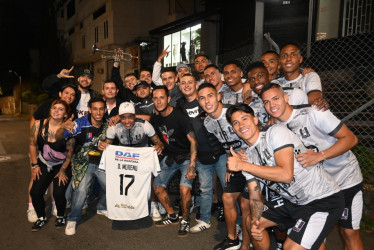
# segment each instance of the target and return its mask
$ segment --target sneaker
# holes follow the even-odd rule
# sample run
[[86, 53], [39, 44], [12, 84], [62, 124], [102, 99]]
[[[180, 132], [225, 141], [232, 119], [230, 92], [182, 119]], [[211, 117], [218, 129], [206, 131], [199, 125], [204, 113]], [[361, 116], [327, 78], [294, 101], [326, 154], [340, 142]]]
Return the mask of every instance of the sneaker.
[[178, 237], [186, 237], [188, 234], [190, 225], [190, 221], [188, 219], [187, 221], [182, 219], [180, 223], [178, 233]]
[[106, 216], [107, 218], [108, 215], [107, 210], [97, 210], [97, 214]]
[[197, 233], [205, 230], [210, 228], [211, 226], [211, 224], [200, 220], [195, 226], [190, 229], [190, 232], [193, 233]]
[[165, 209], [161, 203], [159, 202], [157, 202], [157, 205], [159, 213], [163, 215], [167, 214], [166, 210]]
[[158, 227], [165, 227], [165, 226], [173, 224], [173, 225], [177, 225], [179, 221], [178, 215], [177, 214], [175, 218], [171, 217], [168, 213], [167, 215], [163, 220], [155, 222], [155, 226]]
[[217, 218], [218, 221], [221, 222], [225, 221], [224, 212], [224, 208], [223, 206], [219, 208]]
[[27, 212], [27, 217], [29, 222], [34, 223], [38, 220], [38, 219], [35, 209], [28, 209]]
[[240, 243], [238, 238], [237, 238], [234, 240], [232, 240], [228, 237], [226, 237], [225, 240], [220, 243], [214, 247], [214, 250], [233, 249], [239, 249], [240, 247]]
[[239, 238], [239, 241], [242, 241], [242, 230], [240, 225], [238, 224], [236, 224], [236, 228], [237, 238]]
[[66, 221], [64, 217], [60, 216], [58, 216], [55, 221], [55, 225], [56, 229], [58, 229], [62, 228], [66, 226]]
[[52, 216], [58, 217], [57, 216], [57, 210], [56, 206], [52, 204], [52, 211], [51, 212]]
[[46, 222], [46, 218], [41, 217], [39, 218], [38, 219], [32, 227], [32, 231], [34, 232], [38, 231], [45, 225], [47, 221]]
[[74, 235], [76, 232], [76, 221], [68, 221], [65, 229], [65, 234], [68, 235]]
[[157, 208], [157, 204], [156, 202], [152, 202], [151, 205], [151, 215], [154, 222], [159, 221], [163, 220], [162, 219], [161, 215], [158, 209]]

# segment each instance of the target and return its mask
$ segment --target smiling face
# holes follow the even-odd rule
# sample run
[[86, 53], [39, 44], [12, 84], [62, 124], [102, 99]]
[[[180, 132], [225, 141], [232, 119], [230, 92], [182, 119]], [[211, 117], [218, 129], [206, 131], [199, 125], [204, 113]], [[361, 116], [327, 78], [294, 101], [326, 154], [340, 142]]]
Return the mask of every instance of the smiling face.
[[282, 70], [286, 77], [289, 75], [294, 79], [295, 78], [299, 75], [300, 65], [302, 63], [303, 59], [298, 48], [294, 45], [288, 45], [284, 47], [283, 47], [280, 53], [280, 65]]
[[99, 122], [102, 121], [103, 118], [106, 111], [106, 110], [105, 106], [103, 102], [93, 102], [89, 108], [89, 111], [91, 115], [91, 117], [95, 122]]
[[217, 90], [209, 87], [206, 87], [198, 91], [198, 100], [200, 105], [207, 114], [214, 118], [219, 116], [221, 113], [222, 108], [222, 104], [220, 103], [221, 97], [221, 95], [217, 93]]
[[137, 81], [137, 78], [134, 76], [130, 75], [130, 76], [125, 77], [125, 84], [128, 89], [133, 90], [135, 85], [136, 85]]
[[140, 72], [140, 77], [138, 78], [142, 81], [144, 81], [148, 83], [149, 84], [153, 83], [152, 82], [152, 80], [151, 73], [148, 71], [144, 70]]
[[66, 103], [70, 105], [70, 104], [74, 102], [76, 93], [74, 89], [70, 87], [66, 87], [62, 92], [59, 92], [59, 96], [61, 100], [65, 101]]
[[177, 80], [177, 78], [174, 72], [168, 71], [161, 73], [161, 77], [163, 85], [165, 85], [168, 89], [170, 91], [175, 87]]
[[104, 84], [102, 92], [106, 100], [113, 99], [115, 98], [118, 92], [118, 90], [114, 82], [108, 82]]
[[280, 68], [279, 59], [277, 55], [273, 53], [267, 53], [261, 56], [261, 60], [267, 69], [271, 80], [275, 79], [278, 75], [278, 72]]
[[177, 75], [178, 79], [180, 79], [186, 74], [192, 73], [187, 69], [189, 68], [182, 67], [178, 69]]
[[86, 75], [83, 75], [78, 78], [78, 84], [80, 88], [85, 89], [89, 89], [91, 87], [92, 83], [92, 78]]
[[66, 117], [67, 113], [64, 105], [60, 103], [53, 105], [50, 110], [50, 114], [52, 118], [56, 120], [59, 119], [64, 119], [62, 118]]
[[242, 139], [247, 143], [250, 145], [252, 145], [256, 142], [259, 135], [259, 129], [257, 125], [258, 123], [258, 118], [251, 115], [251, 114], [241, 111], [237, 111], [232, 114], [231, 118], [231, 122], [234, 132]]
[[120, 119], [121, 123], [125, 128], [125, 129], [129, 130], [134, 126], [135, 122], [135, 114], [131, 114], [128, 113], [120, 115]]
[[183, 76], [178, 86], [179, 86], [180, 89], [184, 96], [188, 97], [189, 96], [193, 96], [196, 92], [196, 87], [197, 87], [195, 79], [193, 76]]
[[140, 98], [148, 98], [151, 92], [150, 86], [140, 85], [141, 86], [137, 86], [136, 91], [136, 96]]
[[250, 84], [251, 88], [256, 94], [260, 94], [262, 89], [265, 85], [265, 84], [269, 83], [269, 76], [268, 71], [264, 68], [260, 67], [252, 69], [249, 73], [248, 71], [248, 81]]
[[282, 92], [280, 89], [276, 88], [271, 88], [267, 90], [262, 94], [262, 98], [263, 104], [265, 108], [269, 115], [281, 121], [286, 121], [292, 113], [292, 109], [288, 102], [289, 97], [288, 97], [287, 93]]
[[223, 83], [221, 79], [222, 74], [219, 71], [219, 70], [213, 67], [210, 67], [204, 70], [204, 75], [205, 81], [214, 85], [217, 90], [221, 89]]
[[241, 78], [243, 76], [243, 72], [242, 71], [237, 65], [233, 64], [229, 64], [225, 66], [223, 72], [225, 81], [228, 86], [232, 89], [233, 89], [237, 86], [242, 85]]

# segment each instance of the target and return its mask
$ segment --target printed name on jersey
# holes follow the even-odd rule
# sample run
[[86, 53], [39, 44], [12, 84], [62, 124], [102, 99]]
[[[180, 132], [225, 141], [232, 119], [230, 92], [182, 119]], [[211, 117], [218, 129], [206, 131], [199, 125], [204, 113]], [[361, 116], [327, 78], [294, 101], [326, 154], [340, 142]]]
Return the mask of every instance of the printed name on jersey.
[[242, 144], [242, 142], [238, 140], [234, 141], [228, 142], [225, 143], [222, 143], [223, 148], [226, 150], [230, 150], [230, 147], [233, 147], [234, 150], [238, 148], [241, 148]]

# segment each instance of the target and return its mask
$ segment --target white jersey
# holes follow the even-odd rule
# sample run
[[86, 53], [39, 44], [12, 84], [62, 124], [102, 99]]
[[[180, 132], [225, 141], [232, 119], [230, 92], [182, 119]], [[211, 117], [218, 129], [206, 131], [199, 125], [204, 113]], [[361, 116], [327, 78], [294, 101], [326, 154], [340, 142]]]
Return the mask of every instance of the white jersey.
[[151, 186], [151, 174], [157, 176], [161, 170], [156, 151], [150, 147], [138, 147], [136, 148], [110, 145], [104, 150], [99, 167], [99, 171], [105, 171], [106, 175], [106, 193], [108, 218], [114, 220], [134, 220], [145, 217], [149, 215], [148, 202], [150, 198]]
[[[285, 122], [282, 123], [287, 125], [288, 128], [299, 136], [306, 148], [310, 148], [317, 152], [320, 152], [329, 148], [336, 143], [337, 139], [333, 137], [340, 129], [344, 124], [329, 110], [323, 112], [311, 107], [294, 107], [291, 117]], [[323, 162], [323, 167], [334, 179], [338, 184], [342, 190], [352, 187], [362, 182], [363, 178], [361, 172], [358, 162], [354, 154], [349, 150], [341, 155], [328, 159]]]
[[228, 87], [227, 89], [221, 92], [222, 98], [221, 102], [224, 104], [229, 104], [231, 105], [239, 103], [243, 103], [242, 93], [243, 89], [242, 87], [239, 91], [234, 92]]
[[204, 126], [206, 127], [207, 131], [215, 135], [219, 141], [221, 143], [227, 154], [231, 154], [230, 151], [230, 147], [233, 147], [234, 150], [237, 151], [244, 146], [244, 142], [239, 138], [235, 132], [234, 132], [232, 127], [228, 122], [225, 115], [227, 110], [228, 109], [224, 107], [221, 114], [219, 118], [215, 119], [210, 117], [211, 116], [207, 116], [204, 121]]
[[[339, 191], [339, 187], [336, 183], [323, 169], [320, 164], [307, 169], [302, 167], [294, 156], [293, 168], [294, 166], [294, 176], [290, 184], [280, 183], [259, 178], [258, 179], [266, 184], [271, 189], [277, 192], [283, 197], [293, 203], [300, 205], [307, 204], [314, 200], [327, 197]], [[300, 139], [283, 125], [276, 124], [268, 128], [268, 130], [260, 132], [259, 137], [255, 144], [248, 148], [247, 147], [246, 153], [249, 160], [248, 161], [255, 164], [266, 166], [276, 166], [274, 155], [277, 151], [287, 147], [298, 148], [303, 144]], [[246, 179], [250, 178], [247, 172]]]
[[119, 140], [121, 146], [138, 147], [144, 147], [148, 146], [148, 138], [152, 138], [156, 133], [152, 125], [147, 121], [142, 119], [136, 118], [134, 125], [130, 130], [126, 129], [121, 123], [117, 123], [116, 125], [108, 127], [106, 134], [107, 139], [113, 140], [117, 137]]
[[250, 104], [249, 105], [253, 110], [254, 111], [254, 115], [258, 118], [262, 125], [266, 125], [269, 119], [269, 116], [265, 108], [264, 107], [262, 100], [256, 93], [252, 91], [252, 100]]
[[80, 118], [89, 114], [88, 103], [91, 97], [89, 92], [84, 93], [82, 92], [81, 92], [81, 97], [78, 104], [76, 108], [77, 109], [78, 117], [79, 118]]
[[322, 92], [322, 87], [320, 78], [318, 74], [314, 72], [310, 72], [304, 76], [301, 74], [295, 79], [289, 81], [285, 79], [285, 77], [278, 78], [277, 80], [282, 87], [289, 87], [298, 88], [302, 90], [308, 95], [309, 93], [317, 91]]

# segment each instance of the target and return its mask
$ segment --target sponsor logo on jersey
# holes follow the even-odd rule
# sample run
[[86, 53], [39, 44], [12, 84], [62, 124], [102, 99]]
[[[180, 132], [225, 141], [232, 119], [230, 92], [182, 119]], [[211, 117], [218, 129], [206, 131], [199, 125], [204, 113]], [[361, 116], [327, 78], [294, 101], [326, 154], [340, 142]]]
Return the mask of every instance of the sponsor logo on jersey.
[[305, 224], [305, 222], [301, 219], [299, 219], [296, 223], [294, 227], [293, 226], [293, 231], [300, 232]]
[[131, 205], [125, 204], [120, 204], [116, 203], [115, 206], [117, 208], [124, 208], [131, 209], [135, 209], [135, 207]]
[[120, 151], [116, 151], [115, 154], [115, 158], [118, 159], [123, 159], [134, 160], [138, 161], [140, 156], [140, 154], [138, 153], [124, 152]]

